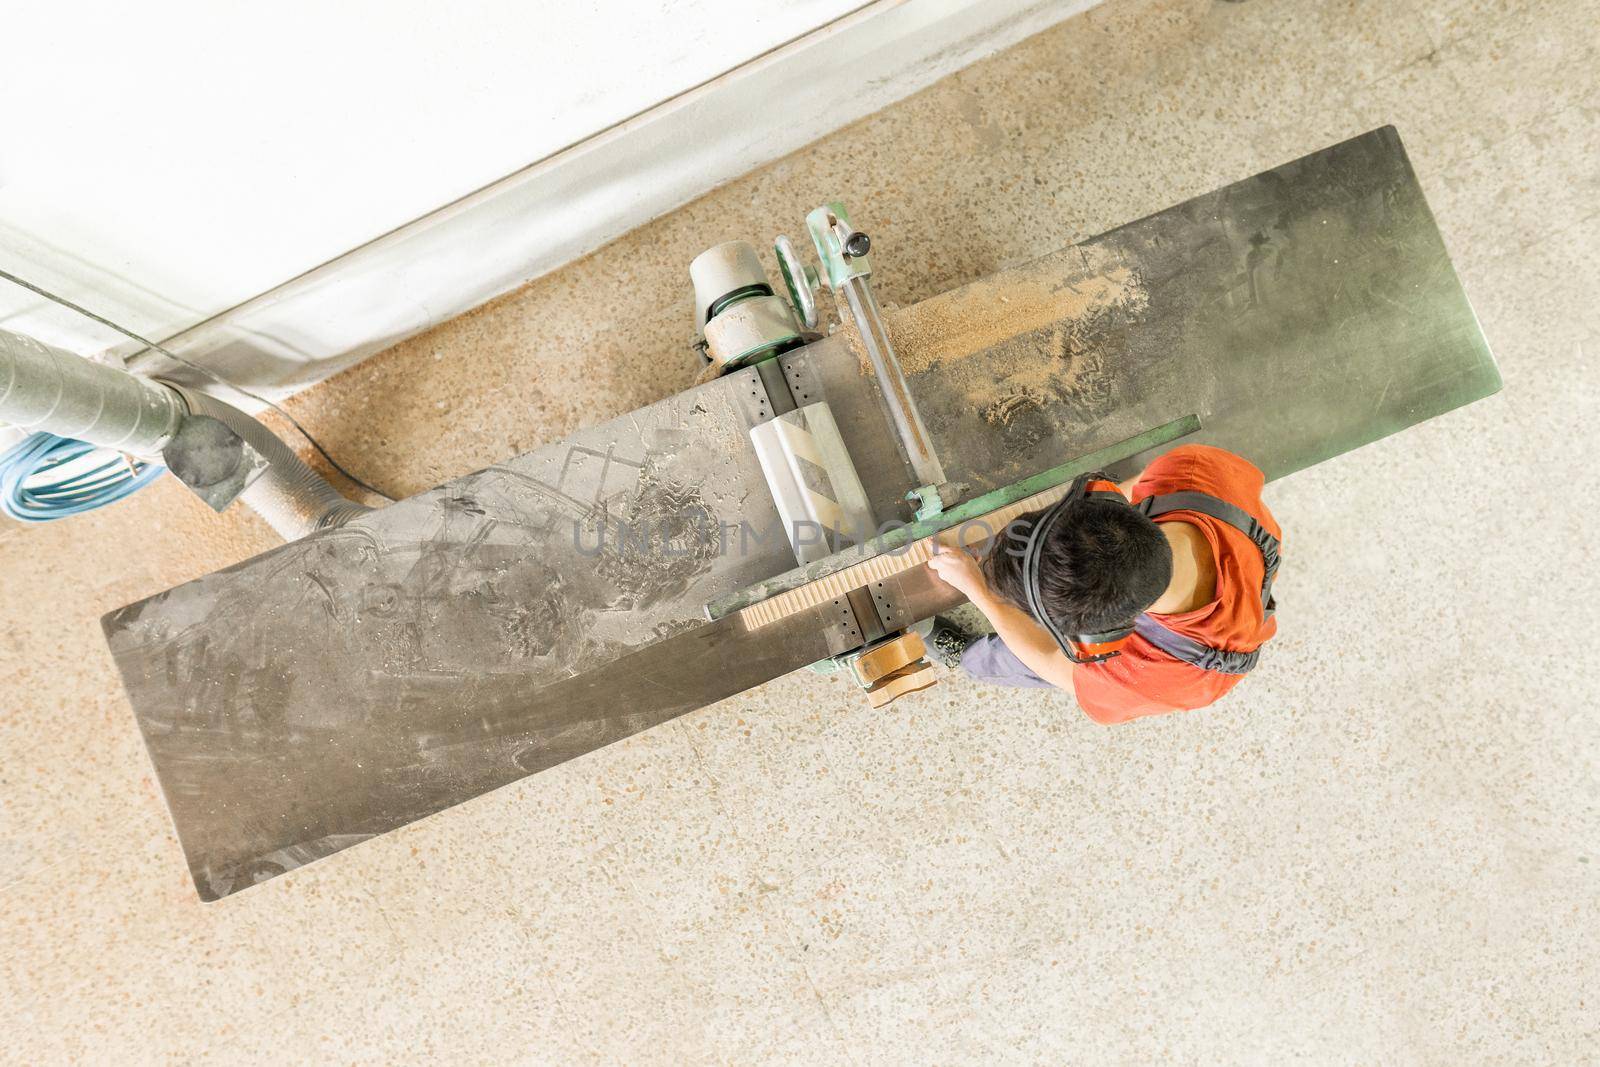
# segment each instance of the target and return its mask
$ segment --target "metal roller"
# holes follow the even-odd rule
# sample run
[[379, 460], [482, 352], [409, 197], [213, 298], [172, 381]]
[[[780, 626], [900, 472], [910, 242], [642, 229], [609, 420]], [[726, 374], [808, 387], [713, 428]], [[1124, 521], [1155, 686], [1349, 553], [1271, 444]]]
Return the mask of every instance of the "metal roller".
[[797, 561], [804, 565], [866, 539], [873, 531], [873, 518], [866, 494], [829, 407], [820, 401], [781, 415], [750, 429], [750, 437]]

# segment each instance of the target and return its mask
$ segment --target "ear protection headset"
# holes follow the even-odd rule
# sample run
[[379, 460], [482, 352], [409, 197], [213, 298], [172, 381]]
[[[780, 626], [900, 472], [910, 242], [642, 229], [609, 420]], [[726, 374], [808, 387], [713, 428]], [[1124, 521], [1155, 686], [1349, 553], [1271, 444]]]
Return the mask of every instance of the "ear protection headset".
[[1036, 621], [1052, 636], [1066, 656], [1073, 662], [1082, 664], [1102, 662], [1118, 655], [1135, 630], [1135, 624], [1096, 633], [1069, 634], [1063, 632], [1044, 610], [1039, 579], [1039, 563], [1049, 532], [1067, 511], [1091, 501], [1104, 500], [1131, 506], [1112, 481], [1102, 472], [1090, 472], [1077, 477], [1063, 497], [1032, 522], [1021, 550], [1007, 547], [1008, 554], [1022, 558], [1022, 577], [1029, 608]]

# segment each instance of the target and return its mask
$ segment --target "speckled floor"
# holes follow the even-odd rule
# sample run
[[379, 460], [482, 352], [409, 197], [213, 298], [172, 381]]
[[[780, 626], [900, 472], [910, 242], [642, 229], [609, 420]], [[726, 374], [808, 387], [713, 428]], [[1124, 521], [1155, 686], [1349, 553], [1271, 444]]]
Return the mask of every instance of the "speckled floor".
[[1600, 395], [1600, 5], [1593, 0], [1112, 1], [637, 231], [590, 258], [381, 356], [294, 402], [329, 445], [377, 482], [409, 493], [676, 391], [693, 371], [685, 264], [712, 242], [797, 230], [804, 209], [839, 194], [875, 234], [881, 294], [903, 305], [1388, 121], [1398, 124], [1506, 376], [1504, 394], [1270, 487], [1269, 500], [1288, 533], [1281, 634], [1257, 675], [1214, 710], [1105, 730], [1088, 722], [1065, 695], [1018, 694], [952, 680], [876, 714], [840, 684], [804, 674], [783, 679], [221, 903], [199, 905], [96, 624], [101, 612], [262, 550], [272, 537], [250, 514], [212, 517], [169, 481], [114, 509], [40, 530], [0, 529], [0, 641], [6, 672], [0, 721], [0, 1060], [215, 1060], [927, 1063], [932, 1062], [1580, 1062], [1600, 1047], [1600, 727], [1592, 634], [1600, 631], [1592, 534]]

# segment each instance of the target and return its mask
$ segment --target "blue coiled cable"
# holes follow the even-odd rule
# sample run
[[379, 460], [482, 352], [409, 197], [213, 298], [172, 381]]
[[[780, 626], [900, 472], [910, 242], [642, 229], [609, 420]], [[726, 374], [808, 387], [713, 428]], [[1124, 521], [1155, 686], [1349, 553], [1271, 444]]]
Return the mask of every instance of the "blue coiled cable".
[[[37, 431], [0, 455], [0, 512], [23, 522], [44, 522], [97, 509], [123, 499], [160, 477], [165, 470], [161, 465], [143, 463], [81, 441]], [[51, 480], [46, 475], [95, 453], [103, 454], [107, 461], [94, 465], [82, 465]]]

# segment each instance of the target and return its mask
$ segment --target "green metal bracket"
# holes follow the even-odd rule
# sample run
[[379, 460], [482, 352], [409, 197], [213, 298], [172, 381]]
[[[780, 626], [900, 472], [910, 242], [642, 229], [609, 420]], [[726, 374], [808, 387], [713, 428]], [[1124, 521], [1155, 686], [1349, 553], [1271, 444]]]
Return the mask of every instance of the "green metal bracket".
[[847, 232], [853, 230], [842, 202], [833, 201], [807, 214], [806, 224], [822, 266], [822, 271], [831, 289], [837, 292], [849, 279], [871, 275], [871, 268], [868, 255], [846, 256], [840, 231], [841, 226]]
[[938, 486], [924, 485], [907, 492], [905, 500], [918, 502], [914, 517], [919, 521], [928, 521], [943, 513], [944, 505]]
[[871, 689], [871, 684], [862, 678], [857, 665], [861, 658], [895, 636], [890, 637], [836, 656], [827, 658], [808, 665], [808, 669], [819, 675], [826, 676], [843, 673], [849, 675], [850, 679], [862, 690]]
[[869, 687], [862, 681], [855, 667], [856, 662], [869, 649], [864, 647], [836, 656], [827, 658], [809, 665], [808, 669], [819, 675], [828, 676], [839, 674], [847, 674], [862, 690]]

